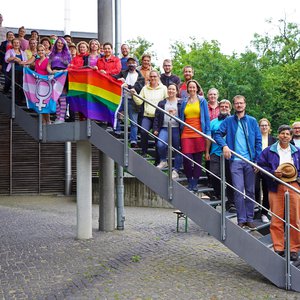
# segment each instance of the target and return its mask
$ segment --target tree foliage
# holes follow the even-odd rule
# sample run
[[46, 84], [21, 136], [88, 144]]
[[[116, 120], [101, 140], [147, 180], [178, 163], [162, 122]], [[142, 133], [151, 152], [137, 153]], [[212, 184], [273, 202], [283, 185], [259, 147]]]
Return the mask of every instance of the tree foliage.
[[156, 53], [151, 49], [153, 45], [153, 43], [148, 41], [145, 39], [139, 36], [135, 39], [134, 39], [126, 41], [126, 44], [128, 44], [130, 49], [130, 53], [139, 60], [140, 63], [142, 55], [146, 53], [151, 55], [154, 58], [156, 58]]
[[[267, 33], [263, 35], [255, 33], [250, 47], [242, 54], [223, 55], [219, 42], [215, 40], [198, 42], [193, 36], [187, 44], [177, 41], [171, 45], [171, 50], [173, 62], [173, 73], [183, 78], [183, 67], [190, 64], [195, 70], [195, 79], [200, 83], [205, 94], [210, 88], [214, 87], [218, 89], [220, 94], [220, 99], [225, 98], [231, 100], [235, 95], [240, 94], [245, 95], [247, 102], [247, 112], [258, 119], [265, 117], [271, 120], [273, 128], [277, 128], [280, 124], [290, 124], [294, 121], [300, 119], [299, 109], [300, 101], [300, 27], [294, 23], [290, 23], [285, 19], [280, 19], [277, 24], [267, 21], [270, 25], [278, 29], [273, 37]], [[128, 42], [132, 52], [139, 60], [146, 51], [155, 57], [155, 53], [150, 48], [154, 45], [143, 38], [139, 37]]]

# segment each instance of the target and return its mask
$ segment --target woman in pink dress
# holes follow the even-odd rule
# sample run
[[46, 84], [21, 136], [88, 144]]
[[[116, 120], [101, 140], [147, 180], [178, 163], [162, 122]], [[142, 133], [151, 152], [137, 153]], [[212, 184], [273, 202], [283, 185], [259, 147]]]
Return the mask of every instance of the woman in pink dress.
[[[35, 72], [42, 75], [48, 75], [47, 67], [48, 63], [48, 59], [46, 56], [45, 47], [41, 44], [40, 43], [37, 47], [37, 55], [33, 55], [30, 59], [22, 63], [24, 65], [30, 65], [34, 64], [35, 67], [34, 68]], [[50, 118], [50, 114], [42, 114], [42, 121], [43, 125], [50, 124], [51, 124]]]

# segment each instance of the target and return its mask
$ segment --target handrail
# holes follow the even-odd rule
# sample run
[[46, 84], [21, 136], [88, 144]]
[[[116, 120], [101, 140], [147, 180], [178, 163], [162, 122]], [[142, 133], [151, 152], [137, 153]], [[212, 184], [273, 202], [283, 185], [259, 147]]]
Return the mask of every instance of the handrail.
[[[204, 137], [214, 143], [216, 143], [216, 142], [211, 136], [207, 135], [191, 126], [175, 116], [172, 115], [163, 109], [152, 103], [146, 99], [137, 94], [132, 95], [138, 98], [167, 115], [175, 120], [182, 125], [186, 126], [190, 129]], [[283, 181], [267, 171], [262, 168], [256, 164], [245, 158], [231, 149], [229, 149], [231, 153], [239, 158], [244, 161], [248, 163], [257, 169], [270, 177], [275, 180], [289, 188], [299, 194], [300, 194], [300, 191], [295, 188], [287, 183]], [[124, 90], [130, 93], [130, 90], [125, 87], [123, 87]]]

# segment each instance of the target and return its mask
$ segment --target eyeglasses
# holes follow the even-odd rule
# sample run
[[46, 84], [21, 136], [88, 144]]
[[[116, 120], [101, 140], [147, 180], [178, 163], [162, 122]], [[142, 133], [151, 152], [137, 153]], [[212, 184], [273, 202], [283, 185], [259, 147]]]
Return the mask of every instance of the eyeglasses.
[[270, 125], [260, 125], [260, 127], [268, 127]]
[[293, 127], [293, 130], [300, 130], [300, 127]]

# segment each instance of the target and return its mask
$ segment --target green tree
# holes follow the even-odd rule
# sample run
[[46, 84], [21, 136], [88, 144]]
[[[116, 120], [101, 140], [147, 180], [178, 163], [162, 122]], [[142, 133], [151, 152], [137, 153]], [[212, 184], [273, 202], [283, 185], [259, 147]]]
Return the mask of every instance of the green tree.
[[126, 44], [128, 44], [130, 49], [130, 53], [139, 60], [140, 63], [142, 55], [146, 53], [151, 55], [153, 59], [151, 60], [156, 60], [156, 53], [152, 50], [153, 43], [148, 41], [145, 39], [139, 36], [135, 39], [134, 39], [126, 41]]

